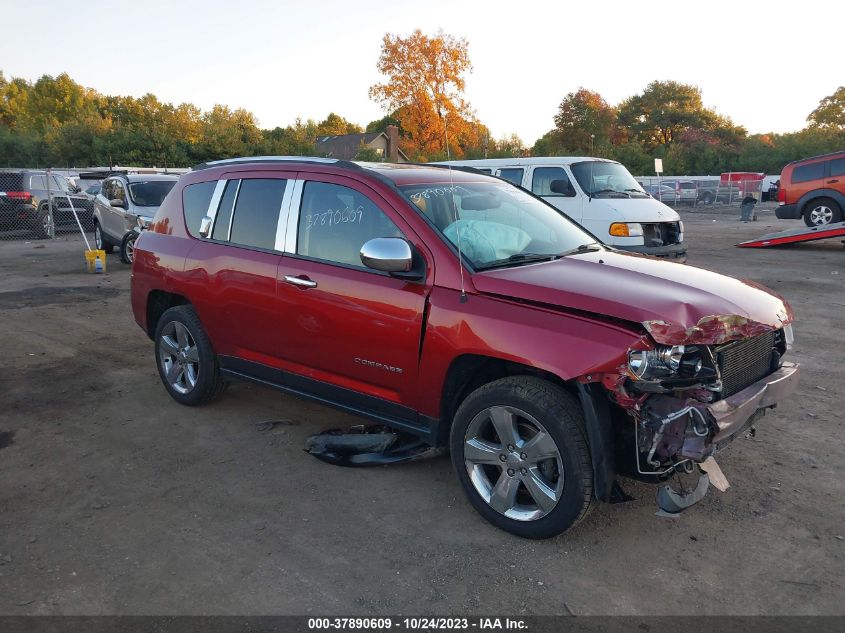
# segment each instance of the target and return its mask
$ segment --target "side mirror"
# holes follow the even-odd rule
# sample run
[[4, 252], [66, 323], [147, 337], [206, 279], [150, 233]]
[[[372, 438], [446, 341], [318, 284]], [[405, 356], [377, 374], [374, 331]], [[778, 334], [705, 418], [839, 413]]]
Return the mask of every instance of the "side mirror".
[[411, 271], [413, 263], [413, 255], [410, 245], [402, 238], [390, 237], [392, 238], [375, 238], [368, 241], [363, 245], [360, 251], [360, 257], [363, 264], [369, 268], [390, 273], [407, 273]]
[[110, 199], [109, 202], [110, 206], [117, 208], [121, 208], [126, 209], [126, 204], [124, 200], [120, 199]]
[[570, 181], [562, 179], [551, 180], [550, 187], [550, 192], [569, 197], [574, 197], [576, 193]]
[[69, 188], [69, 192], [72, 193], [76, 194], [81, 192], [82, 190], [80, 187], [71, 185]]
[[204, 216], [201, 221], [199, 229], [199, 235], [204, 238], [208, 238], [210, 234], [212, 225], [212, 218], [208, 216]]

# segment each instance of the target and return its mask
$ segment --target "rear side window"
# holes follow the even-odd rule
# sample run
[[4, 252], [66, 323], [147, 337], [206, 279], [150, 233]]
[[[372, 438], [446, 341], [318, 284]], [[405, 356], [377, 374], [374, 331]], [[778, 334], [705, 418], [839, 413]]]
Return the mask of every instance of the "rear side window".
[[216, 181], [209, 181], [186, 186], [182, 191], [184, 216], [189, 233], [195, 237], [200, 237], [199, 230], [202, 219], [207, 213], [210, 202], [216, 185]]
[[793, 170], [791, 182], [794, 183], [798, 183], [820, 179], [824, 177], [824, 172], [825, 162], [819, 162], [796, 166]]
[[845, 157], [836, 159], [829, 161], [829, 176], [841, 176], [845, 175]]
[[216, 214], [212, 236], [214, 240], [228, 241], [229, 237], [229, 233], [231, 225], [232, 214], [234, 207], [236, 197], [241, 184], [241, 180], [228, 180]]
[[113, 180], [105, 180], [102, 185], [101, 192], [100, 192], [102, 196], [109, 200], [113, 199]]
[[235, 205], [230, 238], [230, 243], [264, 249], [273, 249], [275, 245], [276, 232], [281, 208], [281, 204], [287, 181], [282, 179], [246, 179], [241, 181]]
[[559, 167], [539, 167], [534, 170], [532, 178], [532, 192], [537, 195], [542, 196], [561, 196], [563, 194], [553, 193], [550, 188], [552, 180], [562, 180], [569, 183], [569, 179], [564, 169]]
[[503, 179], [517, 186], [521, 186], [524, 173], [524, 169], [520, 168], [504, 168], [500, 169], [499, 176]]
[[696, 187], [695, 183], [691, 182], [684, 182], [680, 183], [680, 188], [689, 190], [696, 189]]
[[46, 180], [45, 176], [41, 175], [34, 175], [30, 177], [30, 188], [33, 190], [46, 190]]

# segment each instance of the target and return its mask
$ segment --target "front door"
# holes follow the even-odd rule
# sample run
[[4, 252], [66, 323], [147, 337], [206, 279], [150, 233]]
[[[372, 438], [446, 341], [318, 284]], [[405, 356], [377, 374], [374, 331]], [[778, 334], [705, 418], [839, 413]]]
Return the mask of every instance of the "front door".
[[[364, 267], [359, 256], [361, 246], [370, 239], [378, 237], [411, 237], [410, 229], [384, 199], [364, 185], [352, 179], [325, 175], [300, 182], [292, 204], [283, 257], [279, 269], [278, 287], [280, 328], [284, 338], [282, 352], [288, 369], [302, 381], [301, 388], [333, 400], [353, 399], [352, 405], [401, 417], [407, 412], [396, 406], [406, 401], [416, 382], [424, 306], [429, 287], [426, 282], [407, 281]], [[349, 390], [364, 394], [362, 401]]]
[[[555, 166], [540, 166], [533, 168], [531, 176], [531, 189], [534, 194], [540, 196], [546, 201], [560, 210], [575, 222], [582, 222], [582, 212], [581, 197], [577, 195], [568, 175], [564, 168]], [[550, 191], [551, 183], [556, 180], [560, 180], [570, 184], [572, 196]]]

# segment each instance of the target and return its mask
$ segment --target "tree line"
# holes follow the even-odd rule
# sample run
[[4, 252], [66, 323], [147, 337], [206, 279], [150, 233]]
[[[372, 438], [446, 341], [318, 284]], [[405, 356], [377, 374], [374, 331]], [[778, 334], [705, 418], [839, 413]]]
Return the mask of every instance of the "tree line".
[[[553, 117], [554, 126], [530, 148], [514, 133], [494, 140], [464, 97], [466, 75], [472, 70], [467, 41], [441, 32], [429, 36], [417, 30], [405, 37], [385, 34], [376, 67], [386, 80], [370, 87], [369, 96], [383, 107], [385, 116], [362, 127], [333, 112], [321, 121], [298, 119], [288, 126], [262, 130], [252, 112], [219, 104], [204, 112], [192, 103], [166, 104], [150, 93], [140, 97], [106, 95], [82, 86], [65, 73], [55, 77], [45, 75], [33, 82], [20, 78], [7, 79], [0, 70], [0, 166], [64, 166], [121, 165], [186, 167], [209, 160], [252, 155], [314, 155], [317, 136], [384, 131], [390, 124], [399, 127], [401, 149], [413, 160], [422, 162], [454, 158], [572, 155], [592, 155], [617, 159], [638, 175], [653, 172], [653, 158], [662, 157], [666, 174], [713, 174], [731, 170], [776, 173], [791, 160], [845, 148], [845, 86], [821, 100], [802, 131], [783, 134], [748, 134], [746, 129], [704, 105], [698, 87], [673, 81], [652, 81], [640, 93], [612, 106], [599, 93], [583, 88], [565, 95]], [[356, 159], [376, 160], [379, 156], [362, 145]]]

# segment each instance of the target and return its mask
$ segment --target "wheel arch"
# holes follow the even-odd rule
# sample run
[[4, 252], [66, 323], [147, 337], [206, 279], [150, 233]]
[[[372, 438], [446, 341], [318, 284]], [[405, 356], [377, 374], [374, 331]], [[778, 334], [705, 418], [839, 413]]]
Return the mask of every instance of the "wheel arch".
[[146, 309], [146, 332], [149, 338], [153, 340], [156, 329], [159, 320], [166, 310], [179, 305], [191, 305], [190, 301], [182, 295], [161, 290], [151, 290], [147, 296]]
[[583, 384], [575, 380], [565, 380], [551, 372], [524, 364], [495, 357], [473, 354], [464, 354], [454, 358], [446, 373], [441, 395], [440, 420], [434, 439], [438, 446], [447, 445], [455, 413], [463, 400], [472, 392], [485, 384], [509, 376], [535, 376], [556, 385], [578, 399], [584, 416], [585, 430], [590, 451], [594, 478], [594, 494], [597, 499], [607, 501], [611, 498], [613, 484], [616, 474], [615, 456], [616, 449], [609, 401], [601, 386], [595, 383]]
[[821, 198], [828, 198], [834, 200], [839, 206], [841, 211], [845, 211], [845, 194], [833, 189], [816, 189], [806, 193], [798, 200], [797, 205], [799, 209], [799, 217], [803, 217], [813, 202]]

